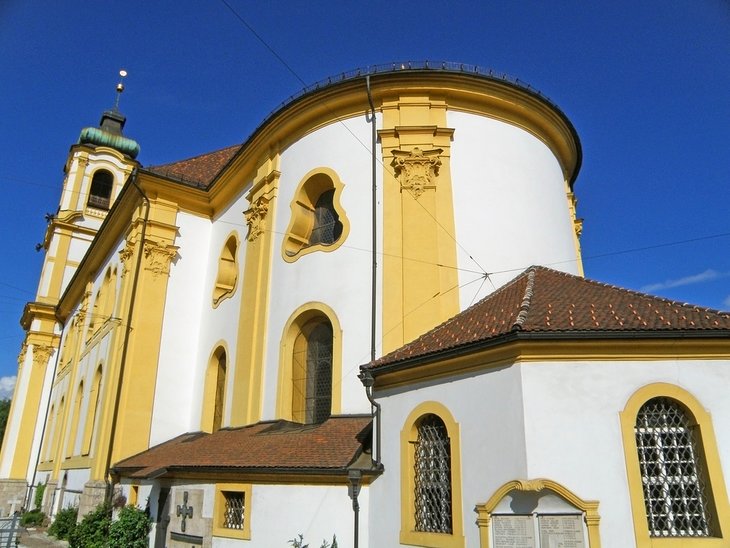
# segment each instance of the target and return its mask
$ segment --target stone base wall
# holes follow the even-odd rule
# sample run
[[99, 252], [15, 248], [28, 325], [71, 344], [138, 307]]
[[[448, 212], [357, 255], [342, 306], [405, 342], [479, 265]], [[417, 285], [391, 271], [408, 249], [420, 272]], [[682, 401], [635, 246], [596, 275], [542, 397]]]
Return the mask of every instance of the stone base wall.
[[26, 502], [28, 485], [25, 480], [3, 479], [0, 482], [0, 517], [12, 515], [16, 511], [20, 512], [24, 509]]
[[[57, 489], [58, 482], [55, 480], [51, 480], [46, 483], [42, 501], [41, 508], [45, 515], [49, 518], [54, 515], [54, 508], [58, 494]], [[30, 505], [33, 506], [35, 495], [35, 491]]]
[[108, 487], [105, 481], [88, 481], [84, 486], [83, 492], [80, 498], [79, 502], [78, 517], [79, 521], [87, 514], [96, 509], [99, 505], [103, 503], [106, 497]]

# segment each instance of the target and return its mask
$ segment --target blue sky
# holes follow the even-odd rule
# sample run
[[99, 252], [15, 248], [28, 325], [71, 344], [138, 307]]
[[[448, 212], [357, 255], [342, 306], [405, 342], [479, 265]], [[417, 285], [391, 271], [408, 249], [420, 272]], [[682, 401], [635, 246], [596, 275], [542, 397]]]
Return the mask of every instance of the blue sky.
[[[0, 242], [0, 397], [12, 386], [23, 332], [18, 323], [25, 302], [33, 299], [43, 256], [33, 248], [44, 236], [46, 212], [56, 212], [67, 152], [84, 126], [97, 125], [101, 112], [113, 105], [118, 69], [129, 71], [120, 107], [128, 118], [125, 134], [139, 141], [143, 166], [165, 163], [244, 141], [269, 112], [305, 85], [353, 68], [394, 61], [443, 60], [474, 64], [516, 77], [543, 92], [568, 115], [581, 137], [585, 160], [575, 188], [585, 225], [582, 241], [586, 275], [593, 279], [717, 309], [730, 310], [730, 3], [725, 0], [613, 2], [556, 1], [438, 2], [251, 2], [242, 0], [52, 1], [3, 0], [0, 4], [0, 180], [5, 197]], [[230, 7], [267, 43], [266, 47]]]

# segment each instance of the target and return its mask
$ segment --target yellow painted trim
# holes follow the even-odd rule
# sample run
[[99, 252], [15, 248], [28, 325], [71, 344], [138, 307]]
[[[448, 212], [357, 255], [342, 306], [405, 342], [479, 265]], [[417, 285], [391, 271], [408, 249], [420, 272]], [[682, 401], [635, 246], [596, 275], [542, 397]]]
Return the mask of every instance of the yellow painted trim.
[[[629, 398], [623, 411], [619, 413], [623, 440], [627, 475], [637, 548], [681, 548], [726, 547], [730, 546], [730, 506], [712, 422], [710, 415], [693, 395], [679, 386], [666, 383], [653, 383], [639, 389]], [[698, 429], [695, 433], [700, 452], [704, 457], [704, 461], [709, 502], [714, 519], [713, 526], [719, 533], [719, 537], [689, 538], [685, 537], [665, 538], [650, 537], [648, 527], [634, 428], [639, 410], [647, 401], [656, 397], [666, 397], [677, 401], [687, 413], [690, 420], [694, 420]]]
[[602, 339], [598, 340], [551, 341], [523, 340], [508, 342], [453, 358], [430, 361], [411, 368], [379, 373], [376, 378], [376, 388], [404, 386], [416, 382], [446, 378], [454, 375], [481, 371], [516, 363], [542, 362], [551, 363], [563, 361], [645, 361], [668, 360], [730, 360], [730, 339], [659, 339], [647, 340], [625, 339]]
[[[431, 548], [463, 548], [465, 544], [462, 509], [462, 490], [460, 428], [449, 410], [443, 404], [433, 401], [427, 401], [420, 404], [408, 415], [400, 434], [401, 458], [401, 520], [400, 543]], [[451, 461], [452, 515], [452, 534], [420, 532], [415, 531], [414, 500], [414, 452], [413, 443], [417, 438], [417, 421], [426, 414], [436, 414], [444, 423], [447, 429], [450, 441]]]
[[583, 512], [588, 534], [588, 548], [601, 548], [599, 527], [600, 517], [598, 513], [599, 502], [583, 500], [561, 484], [548, 479], [541, 478], [530, 480], [514, 480], [506, 483], [496, 490], [487, 502], [475, 505], [475, 511], [478, 515], [477, 524], [479, 528], [480, 548], [491, 548], [491, 535], [490, 530], [492, 513], [503, 498], [511, 491], [534, 491], [548, 490], [558, 495], [570, 504]]
[[331, 415], [341, 414], [342, 404], [342, 330], [340, 322], [332, 308], [322, 302], [309, 302], [298, 307], [286, 322], [282, 335], [279, 354], [279, 365], [276, 408], [276, 418], [287, 420], [295, 420], [292, 407], [293, 397], [293, 354], [295, 342], [303, 327], [310, 321], [318, 317], [325, 317], [331, 324], [333, 333], [332, 366], [332, 400]]
[[402, 346], [459, 312], [459, 295], [454, 210], [450, 163], [450, 151], [454, 130], [446, 127], [447, 105], [443, 98], [424, 91], [419, 94], [400, 93], [392, 98], [385, 98], [382, 103], [383, 127], [379, 132], [383, 158], [383, 232], [386, 236], [383, 241], [383, 354]]
[[129, 495], [127, 503], [128, 505], [137, 506], [139, 494], [139, 484], [131, 484], [129, 488]]
[[237, 231], [232, 231], [226, 239], [219, 256], [218, 263], [218, 268], [213, 290], [212, 306], [215, 308], [225, 299], [232, 297], [236, 292], [239, 276], [239, 269], [238, 256], [240, 245], [240, 241]]
[[218, 379], [217, 379], [220, 356], [221, 352], [226, 360], [225, 365], [224, 392], [222, 398], [222, 425], [227, 423], [225, 412], [227, 402], [226, 396], [230, 367], [230, 352], [225, 341], [221, 340], [214, 345], [214, 349], [211, 353], [209, 357], [205, 375], [205, 381], [203, 399], [203, 407], [201, 411], [201, 431], [210, 433], [214, 431], [214, 422], [216, 394], [218, 385]]
[[88, 456], [74, 456], [66, 459], [65, 458], [61, 464], [60, 462], [59, 470], [78, 469], [86, 469], [90, 468], [91, 460]]
[[[216, 485], [214, 506], [213, 525], [212, 535], [215, 537], [221, 537], [247, 540], [251, 539], [251, 517], [252, 513], [250, 508], [252, 501], [252, 488], [251, 484], [232, 483], [221, 483]], [[223, 517], [225, 506], [225, 492], [231, 492], [242, 493], [244, 497], [243, 529], [230, 529], [223, 526]]]
[[[278, 187], [280, 174], [279, 169], [280, 157], [277, 150], [269, 150], [265, 160], [259, 163], [252, 187], [247, 196], [251, 208], [262, 213], [256, 217], [255, 231], [251, 231], [247, 237], [242, 291], [235, 348], [235, 363], [231, 368], [233, 379], [231, 401], [239, 402], [231, 408], [230, 426], [240, 426], [257, 422], [261, 417], [263, 405], [263, 381], [266, 356], [273, 248], [273, 232], [269, 227], [275, 226]], [[254, 220], [243, 212], [243, 216], [254, 227]]]
[[[341, 203], [341, 196], [345, 186], [335, 171], [326, 167], [319, 167], [309, 171], [303, 178], [294, 193], [294, 197], [290, 205], [291, 217], [282, 242], [281, 255], [284, 261], [291, 263], [306, 255], [317, 251], [332, 252], [341, 246], [348, 237], [350, 229], [350, 222]], [[328, 245], [320, 244], [310, 245], [309, 240], [313, 227], [313, 214], [317, 200], [323, 193], [334, 188], [333, 206], [339, 217], [339, 221], [342, 225], [342, 231], [340, 237], [334, 242]]]

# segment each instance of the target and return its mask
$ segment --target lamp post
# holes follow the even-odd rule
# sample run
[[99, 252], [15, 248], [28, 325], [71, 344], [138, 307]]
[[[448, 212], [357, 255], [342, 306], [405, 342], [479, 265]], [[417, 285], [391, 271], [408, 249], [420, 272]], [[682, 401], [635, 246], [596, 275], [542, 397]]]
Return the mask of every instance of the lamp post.
[[362, 471], [358, 469], [348, 469], [348, 479], [350, 484], [348, 488], [348, 494], [352, 500], [352, 505], [354, 516], [354, 534], [353, 547], [358, 548], [359, 540], [359, 506], [358, 497], [361, 487]]

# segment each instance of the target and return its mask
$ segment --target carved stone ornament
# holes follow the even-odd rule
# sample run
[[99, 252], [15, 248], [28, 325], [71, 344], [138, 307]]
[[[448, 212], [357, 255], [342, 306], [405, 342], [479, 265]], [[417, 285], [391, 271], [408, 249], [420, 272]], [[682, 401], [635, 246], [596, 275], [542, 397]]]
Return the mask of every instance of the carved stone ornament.
[[412, 151], [393, 150], [393, 160], [391, 164], [394, 169], [394, 175], [400, 179], [401, 191], [410, 190], [416, 199], [427, 189], [436, 189], [434, 178], [438, 175], [441, 164], [440, 155], [444, 149], [422, 150], [416, 146]]
[[146, 260], [145, 269], [151, 272], [154, 279], [162, 275], [169, 275], [170, 264], [177, 254], [178, 246], [168, 245], [150, 241], [144, 242], [144, 256]]
[[265, 231], [266, 225], [266, 217], [268, 210], [268, 200], [260, 196], [252, 205], [252, 207], [244, 212], [245, 219], [249, 229], [247, 240], [253, 242]]
[[131, 267], [131, 262], [134, 252], [134, 244], [128, 241], [125, 248], [119, 251], [119, 255], [121, 262], [122, 267], [120, 277], [123, 278], [129, 271]]
[[52, 355], [54, 351], [53, 347], [49, 345], [37, 344], [32, 346], [33, 356], [33, 362], [35, 366], [45, 366], [48, 362]]
[[26, 342], [24, 341], [21, 346], [21, 348], [20, 352], [18, 356], [18, 362], [19, 368], [22, 368], [25, 361], [28, 346]]
[[540, 479], [534, 479], [532, 480], [519, 480], [516, 486], [516, 490], [523, 491], [538, 492], [546, 488], [544, 481]]

